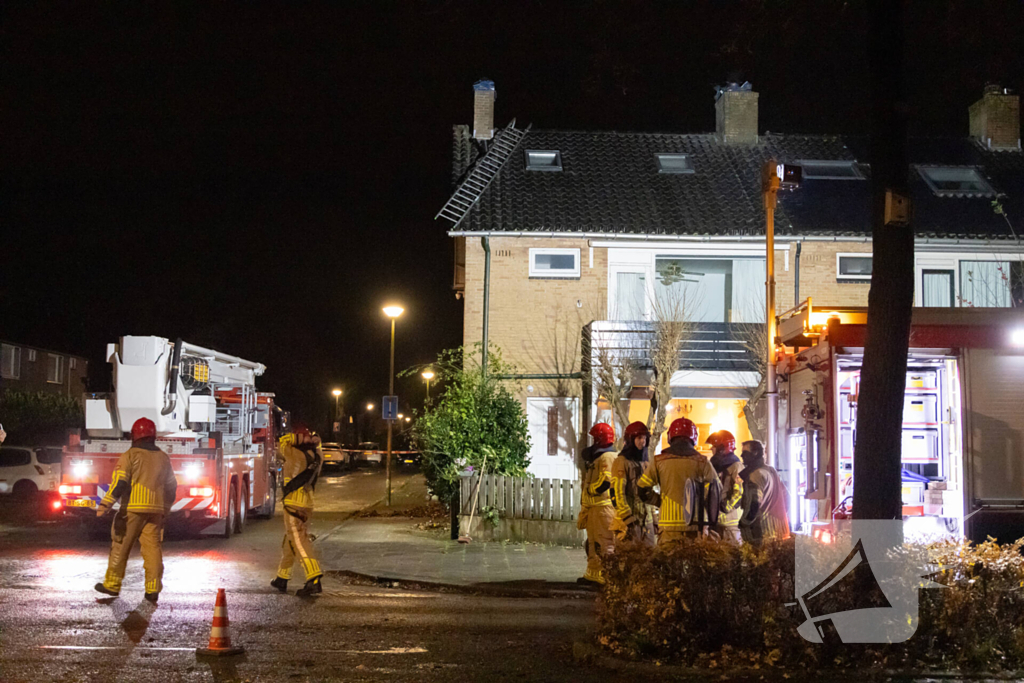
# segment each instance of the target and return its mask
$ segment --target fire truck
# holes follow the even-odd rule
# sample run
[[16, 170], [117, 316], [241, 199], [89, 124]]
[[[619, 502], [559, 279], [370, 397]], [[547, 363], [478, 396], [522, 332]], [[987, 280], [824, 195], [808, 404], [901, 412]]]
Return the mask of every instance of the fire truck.
[[[1006, 542], [1024, 535], [1024, 311], [1010, 309], [914, 308], [903, 407], [902, 452], [902, 488], [905, 529], [926, 538], [949, 537], [982, 541], [989, 535]], [[871, 486], [871, 472], [854, 472], [854, 452], [858, 429], [857, 413], [867, 328], [867, 309], [815, 307], [810, 299], [779, 317], [778, 332], [781, 347], [775, 359], [780, 388], [776, 438], [779, 468], [789, 488], [791, 524], [796, 531], [827, 537], [851, 515], [853, 486]]]
[[118, 343], [108, 344], [106, 356], [113, 369], [113, 394], [92, 394], [85, 399], [85, 435], [73, 435], [64, 449], [59, 491], [65, 517], [95, 517], [96, 506], [107, 492], [117, 460], [132, 444], [127, 434], [136, 420], [145, 417], [156, 423], [158, 447], [170, 456], [178, 487], [170, 516], [197, 528], [203, 533], [226, 537], [243, 531], [248, 515], [271, 517], [274, 513], [280, 476], [277, 461], [278, 436], [287, 428], [287, 414], [274, 404], [274, 394], [255, 391], [255, 379], [265, 371], [264, 365], [188, 343], [154, 336], [124, 336]]

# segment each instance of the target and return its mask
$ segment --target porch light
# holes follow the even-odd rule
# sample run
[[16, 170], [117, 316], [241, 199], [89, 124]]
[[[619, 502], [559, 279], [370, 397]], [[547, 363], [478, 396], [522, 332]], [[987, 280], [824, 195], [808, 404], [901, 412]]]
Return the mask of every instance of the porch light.
[[1024, 347], [1024, 329], [1017, 329], [1012, 332], [1010, 340], [1012, 345], [1019, 347]]

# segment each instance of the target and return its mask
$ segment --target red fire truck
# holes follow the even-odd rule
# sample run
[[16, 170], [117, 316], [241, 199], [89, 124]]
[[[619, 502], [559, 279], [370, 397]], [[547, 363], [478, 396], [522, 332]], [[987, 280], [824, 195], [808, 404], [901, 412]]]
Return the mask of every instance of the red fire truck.
[[64, 450], [59, 491], [65, 517], [95, 517], [95, 508], [107, 491], [118, 457], [132, 445], [126, 434], [137, 419], [147, 417], [157, 426], [157, 445], [170, 456], [179, 487], [170, 515], [210, 533], [226, 537], [243, 531], [247, 515], [273, 516], [276, 504], [279, 469], [277, 462], [278, 437], [287, 426], [287, 414], [274, 405], [274, 394], [255, 391], [255, 379], [265, 371], [264, 365], [187, 343], [149, 336], [126, 336], [107, 347], [107, 360], [112, 364], [115, 392], [87, 397], [85, 435], [73, 436]]
[[[917, 308], [913, 313], [903, 412], [902, 449], [903, 513], [907, 528], [924, 534], [983, 540], [990, 534], [1000, 540], [1014, 540], [1024, 534], [1024, 311], [1011, 309]], [[857, 410], [868, 311], [863, 308], [814, 307], [810, 300], [780, 316], [778, 334], [783, 346], [775, 368], [781, 381], [776, 440], [779, 467], [789, 486], [791, 523], [803, 533], [830, 533], [838, 520], [851, 515], [853, 486], [871, 486], [871, 472], [854, 474], [853, 455], [858, 431]]]

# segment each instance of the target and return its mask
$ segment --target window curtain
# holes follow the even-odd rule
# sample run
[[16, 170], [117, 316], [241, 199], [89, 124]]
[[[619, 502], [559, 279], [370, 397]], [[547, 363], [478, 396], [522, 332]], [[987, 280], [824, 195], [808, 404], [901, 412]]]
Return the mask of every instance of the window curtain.
[[922, 303], [924, 307], [953, 307], [952, 294], [953, 287], [951, 283], [953, 272], [942, 272], [934, 273], [924, 272], [922, 278]]
[[960, 287], [961, 305], [971, 307], [1008, 307], [1012, 306], [1010, 281], [1011, 271], [1009, 262], [989, 261], [960, 261]]
[[738, 259], [733, 261], [732, 268], [732, 322], [763, 322], [765, 318], [765, 298], [766, 266], [764, 261], [759, 259]]
[[645, 320], [646, 279], [644, 273], [620, 272], [616, 274], [616, 288], [615, 305], [613, 316], [615, 320], [626, 321]]

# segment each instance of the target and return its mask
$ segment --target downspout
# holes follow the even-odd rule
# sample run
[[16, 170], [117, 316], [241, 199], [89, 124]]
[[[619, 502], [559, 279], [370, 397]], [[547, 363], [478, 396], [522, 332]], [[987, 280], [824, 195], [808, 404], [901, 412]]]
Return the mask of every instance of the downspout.
[[484, 235], [481, 239], [485, 255], [483, 290], [482, 350], [482, 359], [481, 363], [482, 371], [482, 377], [486, 380], [488, 361], [488, 349], [489, 345], [488, 334], [489, 304], [489, 293], [491, 254], [488, 237]]
[[801, 301], [800, 296], [800, 261], [802, 242], [798, 241], [796, 244], [795, 257], [795, 278], [794, 301], [794, 307], [799, 306]]

